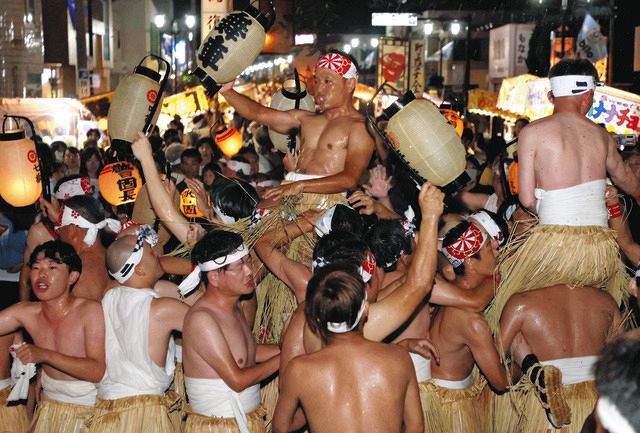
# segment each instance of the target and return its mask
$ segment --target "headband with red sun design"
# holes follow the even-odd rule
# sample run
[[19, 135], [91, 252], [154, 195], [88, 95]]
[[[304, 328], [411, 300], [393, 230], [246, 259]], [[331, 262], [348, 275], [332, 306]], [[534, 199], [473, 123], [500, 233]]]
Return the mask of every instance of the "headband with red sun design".
[[476, 225], [471, 224], [467, 230], [457, 239], [450, 245], [441, 249], [443, 254], [453, 266], [455, 268], [461, 265], [466, 258], [474, 255], [481, 249], [485, 241], [485, 237], [481, 230]]
[[325, 68], [333, 71], [337, 73], [345, 79], [356, 78], [358, 77], [357, 69], [354, 63], [346, 57], [337, 53], [328, 53], [319, 59], [314, 68]]

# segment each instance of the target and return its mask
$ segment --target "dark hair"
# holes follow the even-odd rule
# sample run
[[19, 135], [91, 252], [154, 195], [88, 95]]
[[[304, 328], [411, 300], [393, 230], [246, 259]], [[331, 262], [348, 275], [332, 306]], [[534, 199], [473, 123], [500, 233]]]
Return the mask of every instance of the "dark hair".
[[461, 137], [461, 141], [464, 143], [470, 143], [474, 140], [474, 135], [473, 131], [469, 128], [464, 128]]
[[364, 226], [364, 222], [362, 217], [357, 210], [342, 204], [337, 204], [334, 213], [331, 223], [331, 230], [343, 231], [351, 233], [358, 237], [362, 237]]
[[233, 180], [235, 181], [224, 184], [218, 189], [216, 189], [212, 199], [217, 207], [226, 215], [238, 219], [250, 216], [252, 215], [257, 204], [260, 200], [255, 188], [246, 182], [238, 180]]
[[360, 73], [360, 68], [358, 63], [354, 56], [343, 51], [336, 49], [331, 49], [327, 52], [329, 53], [333, 53], [338, 54], [350, 60], [354, 65], [358, 74]]
[[105, 211], [101, 203], [96, 199], [91, 196], [85, 195], [75, 196], [65, 200], [65, 206], [66, 206], [76, 211], [84, 218], [95, 225], [104, 219]]
[[168, 145], [174, 142], [182, 143], [181, 142], [178, 130], [174, 129], [168, 129], [164, 132], [163, 139], [166, 145]]
[[57, 140], [58, 141], [53, 141], [50, 145], [50, 147], [54, 152], [59, 150], [59, 149], [63, 151], [66, 150], [67, 146], [65, 142]]
[[[198, 263], [202, 263], [222, 257], [230, 253], [240, 246], [243, 242], [242, 237], [238, 234], [224, 230], [214, 229], [206, 234], [196, 243], [191, 252], [191, 261], [193, 265], [197, 265]], [[202, 271], [200, 276], [202, 281], [206, 281], [206, 275], [208, 271]], [[219, 269], [226, 269], [226, 265], [221, 268]]]
[[87, 176], [80, 174], [76, 174], [72, 175], [68, 175], [63, 177], [57, 181], [55, 185], [53, 190], [54, 194], [58, 192], [62, 184], [68, 181], [75, 179], [81, 178]]
[[37, 246], [32, 252], [29, 259], [29, 267], [31, 268], [38, 258], [37, 257], [40, 252], [44, 252], [44, 258], [52, 260], [58, 263], [67, 265], [69, 272], [75, 271], [80, 272], [82, 271], [82, 263], [80, 258], [74, 249], [71, 245], [60, 240], [51, 240]]
[[158, 153], [162, 151], [163, 143], [163, 142], [162, 138], [158, 136], [153, 135], [148, 137], [148, 139], [151, 145], [152, 151], [153, 154]]
[[202, 146], [207, 144], [211, 147], [213, 154], [212, 160], [213, 159], [218, 159], [222, 157], [222, 153], [218, 147], [212, 137], [203, 137], [198, 140], [196, 145], [196, 149], [198, 149]]
[[585, 59], [566, 59], [555, 64], [550, 70], [548, 76], [550, 78], [569, 75], [577, 75], [592, 76], [596, 82], [598, 79], [598, 75], [597, 71], [591, 62]]
[[306, 321], [313, 332], [319, 335], [325, 345], [332, 340], [335, 334], [327, 329], [327, 323], [340, 323], [345, 322], [353, 326], [365, 296], [365, 289], [362, 280], [357, 277], [357, 271], [351, 266], [344, 264], [333, 264], [325, 267], [316, 272], [309, 282], [306, 294], [305, 315]]
[[530, 123], [528, 119], [524, 118], [518, 118], [515, 122], [515, 124], [521, 123], [524, 126], [528, 125]]
[[53, 152], [49, 146], [45, 143], [38, 140], [35, 144], [36, 149], [42, 165], [41, 170], [42, 168], [43, 173], [50, 175], [52, 172], [52, 166], [55, 161], [55, 157]]
[[66, 146], [65, 152], [67, 151], [71, 152], [71, 153], [76, 155], [80, 153], [80, 152], [77, 148], [69, 146], [67, 148]]
[[53, 163], [51, 167], [51, 172], [52, 174], [56, 172], [61, 170], [64, 172], [66, 172], [66, 166], [64, 163], [58, 162], [57, 161]]
[[91, 157], [96, 156], [100, 163], [96, 175], [99, 175], [104, 165], [103, 159], [101, 154], [99, 150], [95, 147], [88, 147], [83, 150], [80, 154], [81, 155], [80, 170], [80, 174], [87, 176], [91, 175], [87, 172], [86, 165], [87, 162]]
[[[456, 242], [471, 225], [470, 221], [462, 221], [457, 225], [450, 229], [445, 235], [442, 242], [442, 247], [444, 248], [449, 246]], [[465, 267], [463, 262], [458, 266], [453, 268], [456, 275], [461, 276], [465, 276]], [[481, 259], [480, 251], [479, 251], [468, 258]]]
[[202, 171], [203, 175], [205, 171], [210, 171], [217, 175], [219, 175], [221, 171], [220, 166], [215, 162], [211, 162], [207, 164], [202, 168]]
[[191, 148], [186, 148], [182, 153], [180, 157], [180, 162], [183, 163], [185, 158], [192, 158], [196, 159], [198, 163], [202, 163], [202, 157], [197, 149]]
[[362, 264], [369, 247], [363, 240], [351, 233], [339, 231], [334, 231], [322, 237], [317, 243], [313, 253], [313, 260], [321, 258], [330, 264], [339, 263], [347, 263], [357, 268]]
[[402, 225], [401, 220], [380, 220], [372, 226], [366, 236], [366, 240], [372, 251], [378, 264], [382, 267], [385, 272], [392, 272], [396, 270], [398, 262], [402, 254], [411, 254], [412, 250], [411, 240], [407, 235]]
[[640, 339], [622, 336], [606, 346], [603, 350], [595, 366], [595, 375], [596, 387], [600, 396], [608, 398], [616, 407], [620, 413], [636, 431], [640, 431], [640, 413], [637, 409], [638, 401], [640, 401]]

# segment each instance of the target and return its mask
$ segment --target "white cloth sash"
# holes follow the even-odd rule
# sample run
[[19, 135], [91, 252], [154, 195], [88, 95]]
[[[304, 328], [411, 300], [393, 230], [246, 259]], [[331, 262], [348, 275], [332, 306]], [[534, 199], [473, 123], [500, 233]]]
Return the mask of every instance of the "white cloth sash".
[[79, 380], [60, 380], [49, 377], [43, 370], [41, 378], [42, 386], [44, 395], [47, 399], [67, 403], [86, 406], [95, 406], [97, 394], [97, 384]]
[[185, 377], [186, 392], [192, 409], [195, 413], [205, 416], [212, 416], [228, 418], [235, 418], [241, 433], [251, 433], [248, 426], [246, 414], [255, 410], [260, 405], [260, 388], [259, 384], [254, 385], [238, 393], [234, 391], [221, 379], [209, 379]]
[[540, 224], [574, 226], [597, 226], [608, 227], [608, 215], [605, 203], [605, 195], [606, 183], [604, 179], [596, 180], [566, 188], [547, 191], [536, 188], [534, 192], [537, 202], [536, 206]]
[[0, 380], [0, 391], [1, 391], [11, 386], [11, 378], [6, 378], [8, 379]]
[[431, 382], [436, 385], [443, 388], [455, 390], [461, 390], [469, 388], [473, 383], [472, 375], [471, 374], [464, 379], [459, 381], [455, 381], [440, 379], [432, 378]]
[[285, 180], [294, 182], [295, 181], [309, 180], [321, 178], [327, 176], [321, 175], [312, 174], [308, 174], [293, 172], [288, 172], [285, 177]]
[[562, 384], [566, 386], [582, 382], [595, 380], [594, 373], [594, 366], [599, 357], [596, 356], [586, 356], [580, 357], [551, 360], [541, 362], [542, 365], [551, 365], [557, 367], [562, 372]]
[[175, 349], [175, 361], [178, 363], [182, 363], [182, 345], [180, 345], [176, 344]]
[[418, 383], [431, 379], [431, 360], [420, 355], [415, 353], [409, 353], [415, 370]]

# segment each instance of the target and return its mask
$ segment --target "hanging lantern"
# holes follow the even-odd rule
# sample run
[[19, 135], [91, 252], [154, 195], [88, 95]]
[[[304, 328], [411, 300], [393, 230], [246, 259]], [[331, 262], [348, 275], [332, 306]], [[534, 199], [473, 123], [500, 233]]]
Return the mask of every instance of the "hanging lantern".
[[[293, 109], [299, 109], [312, 112], [316, 111], [314, 98], [306, 91], [306, 85], [298, 80], [294, 79], [284, 81], [282, 88], [275, 93], [272, 97], [270, 107], [280, 111], [285, 111]], [[277, 149], [285, 154], [288, 150], [292, 151], [297, 148], [297, 144], [299, 140], [299, 131], [295, 130], [290, 134], [282, 134], [269, 129], [269, 136], [272, 142]]]
[[16, 120], [20, 116], [5, 116], [0, 135], [0, 147], [2, 156], [0, 158], [0, 172], [2, 176], [0, 182], [0, 195], [6, 202], [15, 207], [27, 206], [36, 202], [43, 191], [39, 160], [34, 140], [26, 137], [25, 131], [20, 128]]
[[[200, 210], [197, 205], [197, 200], [192, 190], [188, 188], [185, 188], [180, 195], [180, 210], [183, 215], [189, 218], [203, 218], [204, 214]], [[209, 206], [211, 205], [210, 198], [207, 193], [207, 201]]]
[[142, 186], [142, 180], [139, 172], [135, 165], [128, 161], [121, 161], [106, 165], [102, 170], [98, 179], [98, 185], [99, 191], [103, 198], [109, 203], [115, 206], [135, 202], [138, 194]]
[[[170, 67], [167, 61], [155, 56], [145, 56], [131, 74], [121, 80], [114, 94], [108, 113], [108, 126], [111, 139], [111, 146], [117, 151], [131, 153], [130, 144], [137, 139], [138, 132], [148, 133], [155, 123], [160, 112], [161, 100], [170, 71]], [[165, 66], [165, 75], [161, 82], [160, 66], [162, 62]], [[149, 63], [155, 63], [157, 68], [153, 70]], [[150, 57], [156, 60], [156, 62], [149, 61]]]
[[464, 129], [464, 122], [458, 112], [450, 109], [440, 109], [440, 111], [447, 120], [455, 129], [459, 137], [461, 137]]
[[389, 120], [387, 127], [387, 137], [394, 150], [417, 175], [448, 192], [456, 192], [468, 182], [469, 178], [465, 171], [466, 161], [466, 153], [458, 135], [452, 125], [444, 118], [433, 104], [425, 100], [419, 100], [410, 91], [383, 111]]
[[516, 160], [509, 165], [507, 176], [510, 190], [512, 195], [518, 195], [519, 191], [519, 182], [518, 163]]
[[232, 81], [254, 61], [264, 47], [267, 32], [273, 23], [276, 14], [272, 9], [269, 18], [252, 6], [248, 6], [244, 11], [235, 11], [225, 15], [204, 39], [198, 51], [197, 60], [197, 67], [194, 71], [194, 75], [200, 79], [204, 87], [207, 96], [212, 96], [221, 88], [220, 84]]
[[215, 142], [225, 156], [229, 158], [238, 153], [243, 146], [243, 142], [242, 135], [235, 129], [231, 127], [227, 127], [226, 125], [219, 125], [215, 127]]

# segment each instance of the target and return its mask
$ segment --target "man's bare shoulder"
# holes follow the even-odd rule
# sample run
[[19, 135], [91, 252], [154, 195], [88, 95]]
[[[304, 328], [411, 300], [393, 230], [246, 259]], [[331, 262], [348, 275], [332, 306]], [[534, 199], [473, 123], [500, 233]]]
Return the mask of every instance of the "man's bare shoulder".
[[217, 312], [207, 305], [199, 301], [189, 309], [189, 310], [186, 314], [184, 320], [184, 331], [188, 330], [197, 332], [199, 328], [204, 325], [211, 326], [219, 326], [216, 317]]

